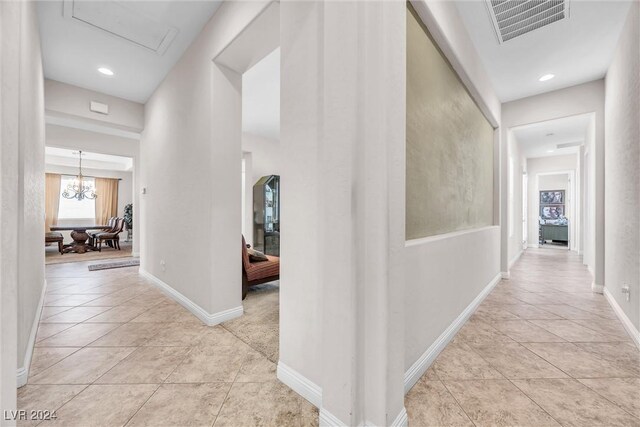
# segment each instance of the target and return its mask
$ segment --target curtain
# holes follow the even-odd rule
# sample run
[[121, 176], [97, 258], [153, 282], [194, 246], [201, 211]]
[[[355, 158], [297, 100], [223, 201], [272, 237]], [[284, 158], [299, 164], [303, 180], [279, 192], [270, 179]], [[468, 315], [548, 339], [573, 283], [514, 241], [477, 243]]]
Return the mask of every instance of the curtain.
[[108, 219], [114, 216], [117, 216], [118, 192], [119, 179], [101, 178], [95, 178], [96, 191], [97, 197], [95, 200], [95, 205], [96, 213], [95, 215], [97, 224], [102, 225], [107, 223]]
[[57, 224], [58, 220], [59, 203], [61, 192], [61, 175], [57, 174], [45, 173], [45, 233], [50, 231], [50, 226]]

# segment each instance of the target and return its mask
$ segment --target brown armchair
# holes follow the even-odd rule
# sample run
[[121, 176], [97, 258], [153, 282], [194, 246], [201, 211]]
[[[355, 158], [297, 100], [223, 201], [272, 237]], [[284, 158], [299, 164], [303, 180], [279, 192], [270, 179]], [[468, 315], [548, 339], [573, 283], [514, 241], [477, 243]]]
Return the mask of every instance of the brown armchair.
[[242, 239], [242, 299], [245, 300], [249, 287], [277, 280], [279, 280], [279, 257], [267, 255], [268, 261], [251, 262], [247, 251], [247, 245], [243, 236]]
[[91, 246], [95, 245], [95, 238], [96, 240], [98, 234], [107, 232], [113, 232], [115, 231], [116, 223], [118, 218], [115, 216], [108, 219], [107, 225], [109, 228], [92, 232], [89, 233], [90, 237], [90, 241], [89, 242]]
[[117, 218], [115, 227], [111, 230], [106, 232], [97, 233], [95, 238], [98, 243], [98, 250], [101, 251], [103, 241], [108, 241], [112, 242], [114, 248], [120, 250], [121, 248], [119, 242], [119, 233], [123, 231], [124, 225], [124, 218]]
[[57, 232], [48, 232], [46, 233], [45, 234], [45, 244], [56, 243], [58, 244], [58, 249], [60, 253], [60, 254], [64, 254], [63, 249], [63, 236], [61, 233]]

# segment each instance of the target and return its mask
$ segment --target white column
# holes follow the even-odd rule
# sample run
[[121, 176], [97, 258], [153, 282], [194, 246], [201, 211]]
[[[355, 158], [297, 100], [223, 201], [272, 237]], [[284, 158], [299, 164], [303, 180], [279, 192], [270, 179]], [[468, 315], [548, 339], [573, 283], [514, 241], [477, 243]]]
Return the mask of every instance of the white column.
[[[318, 376], [322, 390], [321, 425], [387, 425], [404, 422], [404, 319], [403, 315], [404, 285], [400, 255], [404, 246], [405, 72], [406, 5], [402, 2], [335, 2], [292, 4], [284, 2], [282, 8], [283, 69], [282, 80], [283, 94], [290, 92], [290, 80], [318, 95], [316, 107], [283, 116], [283, 136], [290, 120], [306, 122], [313, 131], [308, 134], [314, 142], [308, 153], [317, 157], [316, 185], [318, 237], [316, 241], [321, 312], [321, 372]], [[316, 65], [316, 72], [288, 77], [297, 72], [291, 65], [288, 44], [294, 41], [306, 51]], [[309, 26], [291, 25], [287, 22], [312, 22]], [[283, 190], [286, 182], [283, 172]]]
[[19, 115], [18, 111], [19, 99], [20, 22], [22, 5], [17, 2], [0, 2], [0, 165], [0, 193], [2, 204], [0, 211], [0, 426], [14, 426], [16, 421], [4, 420], [4, 411], [16, 410], [16, 393], [17, 379], [16, 372], [18, 364], [17, 357], [18, 258], [17, 251], [18, 223], [18, 173]]
[[229, 268], [229, 266], [240, 265], [241, 247], [240, 235], [242, 218], [241, 207], [242, 202], [241, 171], [242, 152], [241, 145], [242, 109], [242, 74], [214, 62], [212, 64], [212, 89], [213, 97], [211, 107], [211, 160], [212, 182], [210, 196], [213, 200], [211, 214], [211, 241], [216, 243], [211, 245], [212, 252], [211, 256], [212, 284], [210, 299], [211, 313], [227, 313], [231, 310], [237, 311], [242, 308], [240, 268]]

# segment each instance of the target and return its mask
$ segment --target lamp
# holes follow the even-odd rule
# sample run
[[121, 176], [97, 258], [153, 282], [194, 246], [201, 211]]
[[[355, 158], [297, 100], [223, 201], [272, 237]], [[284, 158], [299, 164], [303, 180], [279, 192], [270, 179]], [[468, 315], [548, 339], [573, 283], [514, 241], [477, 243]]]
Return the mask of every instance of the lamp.
[[62, 196], [68, 199], [77, 199], [79, 202], [85, 199], [94, 200], [97, 196], [93, 187], [91, 184], [85, 182], [82, 173], [82, 151], [79, 151], [79, 174], [75, 177], [73, 181], [67, 185], [67, 188], [63, 191]]

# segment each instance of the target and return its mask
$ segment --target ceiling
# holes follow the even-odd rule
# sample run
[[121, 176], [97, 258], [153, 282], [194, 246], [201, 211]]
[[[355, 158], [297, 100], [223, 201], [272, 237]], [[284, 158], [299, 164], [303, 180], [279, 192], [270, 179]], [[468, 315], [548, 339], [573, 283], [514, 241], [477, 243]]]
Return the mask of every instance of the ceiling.
[[[465, 25], [482, 60], [500, 100], [506, 102], [602, 78], [610, 65], [617, 42], [628, 12], [631, 2], [614, 0], [596, 1], [570, 0], [569, 5], [569, 18], [558, 21], [500, 44], [493, 26], [491, 17], [484, 0], [457, 0], [456, 4]], [[543, 82], [537, 81], [544, 74], [554, 74], [556, 78]]]
[[[38, 15], [41, 36], [45, 77], [144, 104], [162, 80], [199, 33], [220, 5], [222, 1], [124, 1], [52, 0], [38, 2]], [[107, 67], [115, 73], [112, 77], [106, 76], [96, 71], [100, 67]]]
[[[569, 154], [578, 152], [579, 146], [583, 144], [586, 136], [587, 128], [591, 119], [591, 113], [582, 115], [574, 116], [542, 122], [515, 128], [512, 131], [519, 145], [523, 157], [528, 158], [553, 156]], [[564, 148], [558, 148], [557, 144], [567, 144], [570, 143], [577, 143], [580, 145]]]
[[277, 48], [244, 73], [242, 79], [242, 131], [274, 140], [279, 140], [280, 136], [280, 49]]
[[[92, 169], [112, 170], [117, 171], [131, 171], [133, 166], [133, 159], [129, 157], [117, 156], [82, 151], [82, 162], [83, 168]], [[53, 147], [45, 147], [45, 162], [47, 165], [64, 166], [68, 166], [76, 168], [79, 166], [79, 152], [75, 150]]]

